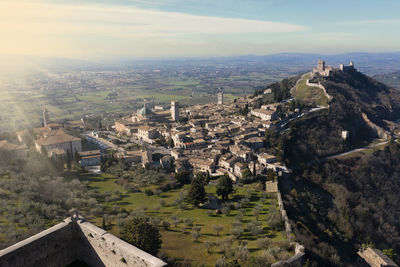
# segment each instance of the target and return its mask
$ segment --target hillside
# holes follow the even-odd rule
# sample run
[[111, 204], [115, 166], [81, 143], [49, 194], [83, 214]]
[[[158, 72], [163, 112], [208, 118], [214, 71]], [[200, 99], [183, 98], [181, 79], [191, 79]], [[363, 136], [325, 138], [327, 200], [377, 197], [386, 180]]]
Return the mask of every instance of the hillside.
[[[317, 112], [311, 113], [299, 120], [294, 121], [290, 126], [291, 130], [286, 137], [286, 145], [285, 154], [289, 165], [305, 163], [314, 160], [331, 155], [337, 154], [354, 148], [362, 146], [376, 137], [377, 133], [369, 127], [363, 116], [363, 112], [370, 121], [385, 130], [389, 130], [391, 125], [386, 121], [396, 121], [400, 116], [400, 93], [397, 91], [361, 73], [354, 69], [343, 72], [337, 70], [333, 71], [329, 77], [318, 76], [311, 82], [319, 82], [326, 87], [327, 93], [333, 97], [328, 109]], [[347, 140], [343, 140], [341, 136], [341, 131], [349, 131], [350, 136]]]
[[[364, 145], [377, 137], [377, 132], [371, 129], [366, 121], [364, 116], [387, 132], [392, 124], [387, 121], [396, 121], [400, 116], [400, 93], [352, 68], [344, 72], [334, 70], [329, 77], [316, 77], [312, 82], [321, 82], [333, 98], [328, 109], [311, 113], [298, 120], [291, 123], [290, 129], [284, 136], [285, 143], [284, 147], [286, 163], [293, 169], [292, 178], [283, 180], [280, 185], [284, 195], [284, 199], [297, 239], [306, 246], [311, 261], [326, 266], [353, 266], [358, 248], [363, 244], [372, 245], [391, 255], [398, 263], [400, 252], [400, 226], [397, 219], [400, 214], [398, 203], [400, 168], [400, 145], [393, 141], [382, 150], [346, 158], [322, 161], [323, 157], [340, 153]], [[350, 131], [350, 138], [343, 140], [340, 133], [344, 130]]]
[[308, 105], [327, 106], [329, 102], [329, 98], [325, 96], [324, 91], [320, 88], [315, 86], [311, 86], [307, 85], [307, 79], [311, 78], [310, 77], [310, 74], [306, 74], [308, 75], [304, 75], [302, 79], [297, 82], [295, 87], [291, 90], [291, 94], [294, 96], [295, 100], [299, 100], [299, 101]]

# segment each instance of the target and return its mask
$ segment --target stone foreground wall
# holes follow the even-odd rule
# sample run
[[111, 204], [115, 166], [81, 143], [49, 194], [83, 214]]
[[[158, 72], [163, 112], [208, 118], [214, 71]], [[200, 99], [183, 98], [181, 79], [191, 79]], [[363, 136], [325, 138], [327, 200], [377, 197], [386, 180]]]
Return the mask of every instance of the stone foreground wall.
[[63, 267], [77, 260], [84, 261], [94, 267], [110, 266], [115, 267], [124, 266], [153, 267], [165, 266], [166, 263], [155, 257], [131, 245], [98, 227], [80, 218], [76, 220], [67, 219], [63, 222], [5, 249], [0, 251], [0, 267], [28, 267], [32, 266], [51, 267]]
[[0, 267], [4, 267], [41, 266], [45, 267], [56, 266], [65, 266], [71, 263], [77, 259], [77, 250], [75, 244], [77, 240], [77, 228], [72, 227], [70, 219], [65, 221], [20, 242], [5, 249], [0, 251]]
[[[84, 244], [84, 249], [80, 251], [80, 259], [92, 266], [103, 266], [122, 267], [133, 266], [142, 267], [149, 266], [158, 267], [165, 266], [166, 263], [155, 257], [141, 250], [122, 240], [100, 228], [88, 222], [82, 221], [78, 221], [78, 224], [81, 231], [82, 244]], [[99, 265], [101, 261], [103, 265]]]

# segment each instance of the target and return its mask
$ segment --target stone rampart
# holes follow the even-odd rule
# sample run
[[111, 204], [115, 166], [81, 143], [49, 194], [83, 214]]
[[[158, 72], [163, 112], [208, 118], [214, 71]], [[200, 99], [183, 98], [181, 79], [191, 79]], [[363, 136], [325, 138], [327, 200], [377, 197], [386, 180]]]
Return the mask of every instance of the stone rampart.
[[78, 229], [73, 227], [71, 220], [68, 219], [63, 222], [56, 225], [29, 238], [0, 251], [0, 267], [7, 267], [11, 266], [16, 267], [40, 266], [44, 267], [51, 266], [65, 266], [71, 263], [77, 259], [77, 250], [76, 246]]
[[371, 129], [373, 129], [378, 136], [379, 138], [383, 138], [385, 139], [389, 138], [390, 134], [390, 133], [372, 122], [372, 121], [369, 120], [368, 116], [364, 113], [362, 113], [363, 120], [364, 120]]
[[303, 265], [304, 260], [305, 256], [304, 247], [301, 245], [297, 243], [295, 245], [295, 255], [286, 260], [279, 261], [271, 265], [271, 267], [281, 267], [285, 266], [296, 267], [302, 267]]
[[306, 80], [306, 85], [312, 87], [317, 87], [323, 90], [325, 97], [327, 97], [330, 102], [333, 98], [333, 97], [328, 94], [325, 87], [319, 82], [317, 83], [313, 83], [309, 81], [309, 79]]
[[[163, 261], [141, 250], [122, 240], [100, 228], [88, 222], [82, 221], [77, 221], [82, 234], [81, 236], [85, 249], [81, 255], [79, 255], [82, 260], [92, 266], [107, 266], [120, 267], [125, 266], [146, 267], [148, 266], [159, 267], [167, 265]], [[104, 265], [99, 265], [100, 262]]]
[[279, 261], [271, 265], [271, 267], [292, 266], [299, 266], [299, 267], [303, 266], [304, 259], [305, 257], [304, 246], [298, 243], [293, 240], [294, 238], [291, 225], [286, 211], [284, 207], [280, 190], [278, 189], [277, 195], [279, 208], [280, 208], [281, 215], [285, 225], [285, 229], [287, 236], [288, 239], [291, 244], [295, 246], [295, 255], [286, 260]]
[[51, 267], [58, 266], [63, 267], [78, 260], [83, 261], [91, 266], [102, 267], [106, 266], [119, 267], [123, 266], [126, 267], [132, 266], [143, 267], [156, 267], [165, 266], [166, 263], [155, 257], [135, 247], [85, 220], [80, 218], [76, 220], [66, 219], [61, 223], [5, 249], [0, 251], [0, 267], [28, 267], [32, 266]]

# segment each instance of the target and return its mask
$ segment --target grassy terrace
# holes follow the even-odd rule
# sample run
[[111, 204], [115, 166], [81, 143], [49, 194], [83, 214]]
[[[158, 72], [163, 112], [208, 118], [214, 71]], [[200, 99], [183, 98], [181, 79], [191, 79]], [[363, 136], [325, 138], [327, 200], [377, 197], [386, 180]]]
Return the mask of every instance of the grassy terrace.
[[[124, 190], [122, 186], [115, 183], [116, 178], [107, 174], [96, 176], [85, 173], [74, 173], [73, 177], [79, 175], [82, 181], [88, 181], [90, 188], [97, 189], [100, 193], [109, 192], [114, 196], [115, 189], [123, 192], [120, 201], [106, 202], [103, 198], [98, 198], [99, 203], [104, 205], [107, 213], [111, 213], [112, 207], [117, 206], [130, 212], [140, 210], [150, 217], [160, 218], [160, 230], [163, 242], [161, 252], [181, 262], [191, 263], [196, 266], [202, 264], [209, 266], [214, 266], [216, 260], [222, 257], [223, 253], [218, 246], [214, 246], [208, 254], [205, 243], [209, 241], [218, 242], [229, 237], [238, 210], [232, 209], [229, 215], [217, 214], [213, 211], [189, 206], [185, 208], [173, 203], [188, 186], [172, 190], [156, 195], [149, 196], [141, 192], [132, 193]], [[287, 239], [284, 231], [275, 231], [267, 224], [266, 219], [268, 212], [278, 207], [275, 193], [264, 198], [259, 190], [255, 189], [255, 185], [250, 184], [242, 187], [236, 187], [236, 191], [231, 198], [236, 204], [247, 195], [251, 196], [250, 201], [245, 207], [245, 212], [242, 221], [244, 231], [240, 237], [233, 242], [233, 249], [238, 246], [240, 242], [246, 241], [249, 252], [253, 255], [261, 254], [262, 250], [258, 250], [257, 239], [267, 237], [277, 244]], [[255, 236], [248, 231], [246, 226], [257, 219], [253, 213], [255, 205], [261, 205], [262, 209], [258, 219], [262, 223], [263, 233]], [[120, 232], [117, 216], [111, 214], [111, 224], [107, 230], [118, 236]], [[193, 226], [181, 222], [175, 226], [171, 218], [174, 214], [183, 222], [187, 217], [193, 220]], [[201, 227], [199, 240], [194, 241], [191, 234], [194, 225]], [[102, 217], [88, 216], [89, 220], [100, 226], [102, 225]], [[206, 186], [206, 192], [216, 196], [216, 186], [211, 184]], [[217, 235], [212, 225], [223, 225], [223, 230]], [[161, 227], [163, 221], [168, 221], [171, 225], [167, 230]]]
[[319, 106], [327, 106], [329, 102], [329, 100], [324, 94], [323, 90], [318, 87], [311, 87], [306, 85], [306, 80], [310, 78], [309, 74], [303, 77], [297, 84], [295, 90], [292, 90], [292, 93], [295, 98], [303, 102], [308, 104], [312, 104], [314, 103]]

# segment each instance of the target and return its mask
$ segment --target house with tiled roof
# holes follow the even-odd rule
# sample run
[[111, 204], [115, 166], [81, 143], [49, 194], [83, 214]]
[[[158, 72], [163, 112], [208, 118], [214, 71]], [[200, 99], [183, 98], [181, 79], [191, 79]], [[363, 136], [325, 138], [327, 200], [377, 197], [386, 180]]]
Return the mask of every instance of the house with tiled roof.
[[82, 150], [81, 138], [76, 137], [66, 133], [64, 130], [60, 129], [61, 130], [53, 131], [40, 138], [35, 141], [36, 150], [40, 153], [45, 149], [48, 152], [55, 148], [61, 149], [66, 152], [68, 151], [72, 155], [76, 152], [81, 152]]

